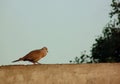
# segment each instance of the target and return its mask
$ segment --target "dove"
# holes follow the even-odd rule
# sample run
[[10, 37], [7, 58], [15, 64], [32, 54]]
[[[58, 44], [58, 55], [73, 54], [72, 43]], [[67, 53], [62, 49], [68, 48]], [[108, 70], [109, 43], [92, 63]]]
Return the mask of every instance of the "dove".
[[37, 64], [35, 63], [40, 64], [38, 61], [42, 58], [46, 56], [47, 55], [48, 51], [47, 47], [43, 47], [43, 48], [35, 50], [32, 51], [27, 54], [21, 58], [20, 58], [17, 60], [11, 62], [15, 63], [13, 62], [24, 61], [28, 61], [34, 63], [32, 64]]

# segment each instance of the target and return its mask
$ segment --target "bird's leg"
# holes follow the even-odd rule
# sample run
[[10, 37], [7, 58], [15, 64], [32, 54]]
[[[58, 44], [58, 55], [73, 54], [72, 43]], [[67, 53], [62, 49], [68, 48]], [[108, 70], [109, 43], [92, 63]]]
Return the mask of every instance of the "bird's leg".
[[37, 63], [35, 62], [31, 62], [35, 65]]

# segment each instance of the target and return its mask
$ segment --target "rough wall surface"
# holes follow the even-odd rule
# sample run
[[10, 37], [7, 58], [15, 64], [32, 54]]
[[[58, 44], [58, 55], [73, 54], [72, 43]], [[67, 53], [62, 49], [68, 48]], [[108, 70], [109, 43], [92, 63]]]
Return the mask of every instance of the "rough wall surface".
[[0, 66], [0, 84], [120, 84], [120, 65], [119, 63], [115, 63], [111, 64], [107, 63], [109, 64], [51, 64], [33, 65], [14, 65], [4, 66]]

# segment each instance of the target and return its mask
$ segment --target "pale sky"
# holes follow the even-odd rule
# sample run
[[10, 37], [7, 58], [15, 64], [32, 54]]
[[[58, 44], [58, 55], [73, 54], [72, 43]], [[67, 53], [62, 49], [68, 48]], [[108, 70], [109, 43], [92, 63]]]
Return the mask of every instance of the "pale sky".
[[[80, 56], [82, 51], [86, 50], [89, 53], [91, 49], [92, 45], [95, 41], [95, 38], [101, 34], [104, 27], [110, 19], [109, 18], [109, 13], [111, 9], [110, 5], [112, 0], [0, 0], [0, 65], [5, 65], [14, 64], [10, 62], [14, 60], [15, 60], [21, 57], [22, 57], [32, 50], [37, 49], [39, 49], [45, 46], [48, 47], [49, 52], [47, 56], [40, 60], [39, 62], [45, 64], [52, 64], [69, 63], [70, 60], [77, 56]], [[19, 62], [17, 63], [13, 63], [16, 64], [32, 64], [28, 62]]]

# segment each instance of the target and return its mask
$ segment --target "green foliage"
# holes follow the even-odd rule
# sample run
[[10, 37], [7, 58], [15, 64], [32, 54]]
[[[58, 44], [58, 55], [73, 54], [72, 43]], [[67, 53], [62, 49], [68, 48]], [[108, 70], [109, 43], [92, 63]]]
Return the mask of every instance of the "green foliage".
[[80, 64], [81, 63], [93, 63], [93, 59], [89, 54], [88, 56], [85, 52], [79, 57], [76, 56], [73, 61], [71, 60], [70, 59], [70, 63]]
[[92, 56], [94, 60], [97, 60], [97, 62], [120, 62], [120, 28], [113, 28], [115, 27], [112, 28], [109, 24], [103, 31], [103, 36], [101, 36], [96, 39], [96, 43], [95, 44], [94, 43], [91, 51], [92, 55]]
[[112, 0], [112, 5], [111, 3], [112, 11], [108, 14], [110, 14], [110, 18], [112, 18], [114, 16], [116, 17], [114, 17], [117, 22], [116, 21], [116, 25], [120, 25], [120, 4], [119, 0]]
[[101, 63], [102, 62], [120, 62], [120, 2], [116, 0], [112, 0], [112, 5], [111, 3], [112, 11], [110, 13], [110, 18], [112, 19], [108, 24], [103, 30], [103, 35], [99, 37], [96, 39], [95, 38], [96, 43], [94, 43], [91, 51], [93, 59], [96, 60]]
[[111, 3], [112, 11], [108, 14], [110, 14], [111, 21], [107, 24], [103, 30], [102, 35], [95, 39], [96, 42], [92, 45], [91, 56], [84, 53], [79, 57], [75, 57], [74, 61], [69, 61], [72, 63], [78, 63], [76, 64], [83, 63], [104, 63], [102, 62], [107, 63], [120, 62], [120, 1], [118, 0], [112, 0], [112, 5]]

